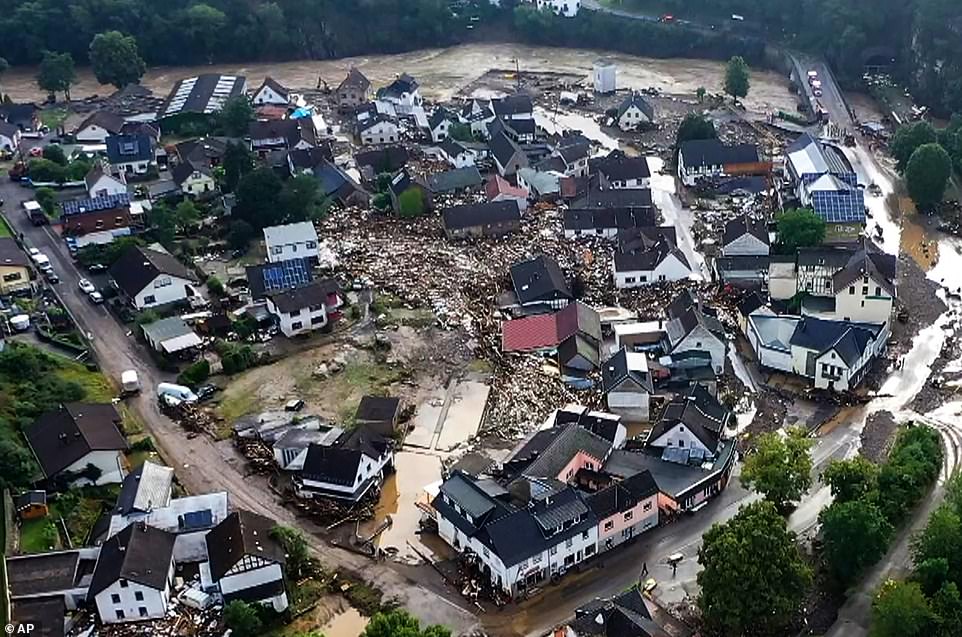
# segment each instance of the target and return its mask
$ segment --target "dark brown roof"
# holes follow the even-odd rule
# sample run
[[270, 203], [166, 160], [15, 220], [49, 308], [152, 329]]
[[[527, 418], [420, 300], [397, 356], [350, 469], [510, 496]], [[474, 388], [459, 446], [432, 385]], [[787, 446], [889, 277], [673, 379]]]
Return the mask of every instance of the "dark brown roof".
[[173, 551], [176, 535], [140, 522], [135, 522], [126, 527], [103, 544], [90, 586], [87, 599], [91, 599], [120, 579], [126, 579], [156, 590], [163, 590], [166, 586], [173, 555]]
[[259, 93], [264, 86], [268, 86], [276, 93], [282, 97], [288, 98], [290, 91], [289, 89], [283, 86], [271, 77], [267, 75], [262, 84], [254, 94]]
[[170, 254], [136, 246], [131, 246], [122, 254], [120, 258], [110, 269], [110, 275], [121, 290], [131, 297], [140, 292], [160, 274], [165, 274], [192, 281], [196, 278], [183, 264]]
[[231, 514], [209, 532], [206, 538], [211, 574], [215, 580], [219, 580], [246, 555], [257, 556], [263, 559], [283, 565], [285, 561], [284, 549], [270, 534], [276, 525], [276, 521], [245, 510], [238, 510]]
[[352, 67], [345, 78], [338, 87], [337, 90], [340, 91], [347, 88], [352, 88], [363, 91], [367, 90], [371, 85], [370, 81], [357, 68]]
[[280, 312], [287, 313], [319, 305], [325, 303], [330, 295], [338, 293], [340, 289], [339, 283], [331, 279], [323, 279], [309, 283], [304, 286], [270, 294], [269, 297]]
[[385, 422], [393, 422], [397, 416], [400, 404], [400, 399], [396, 397], [383, 397], [366, 395], [362, 397], [355, 415], [355, 421], [359, 423], [366, 422], [372, 422], [376, 423]]
[[77, 128], [78, 132], [91, 125], [96, 125], [111, 133], [116, 134], [121, 132], [125, 121], [121, 116], [105, 110], [96, 111], [87, 117]]
[[106, 404], [68, 403], [56, 411], [44, 413], [26, 430], [25, 435], [47, 478], [52, 477], [93, 451], [106, 450], [127, 450], [127, 442], [117, 426], [122, 420], [112, 405]]
[[9, 237], [2, 237], [0, 240], [0, 266], [29, 266], [29, 260], [25, 252], [19, 247], [14, 239]]
[[42, 554], [7, 558], [7, 578], [11, 597], [32, 596], [66, 590], [73, 587], [79, 561], [79, 551], [60, 551]]
[[64, 637], [64, 628], [65, 604], [63, 595], [17, 600], [13, 602], [12, 611], [12, 618], [14, 622], [23, 625], [33, 624], [34, 630], [29, 633], [35, 637]]

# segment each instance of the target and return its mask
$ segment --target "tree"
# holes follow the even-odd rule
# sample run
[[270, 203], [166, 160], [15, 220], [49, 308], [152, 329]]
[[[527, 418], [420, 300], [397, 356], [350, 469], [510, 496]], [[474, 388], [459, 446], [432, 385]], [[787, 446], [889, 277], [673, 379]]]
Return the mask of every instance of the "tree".
[[230, 628], [234, 637], [259, 637], [262, 633], [263, 623], [256, 609], [246, 602], [239, 600], [233, 600], [224, 607], [224, 621], [227, 627]]
[[766, 499], [781, 510], [799, 499], [811, 485], [812, 460], [809, 451], [813, 443], [801, 428], [791, 428], [785, 437], [778, 432], [773, 432], [761, 435], [755, 451], [746, 457], [740, 479], [744, 485], [765, 495]]
[[200, 212], [191, 200], [185, 199], [177, 205], [174, 211], [174, 222], [177, 229], [183, 232], [195, 224], [200, 218]]
[[223, 11], [204, 3], [197, 3], [192, 5], [185, 11], [184, 16], [186, 24], [186, 31], [196, 40], [203, 55], [209, 61], [214, 51], [217, 40], [224, 31], [228, 17]]
[[282, 184], [278, 176], [270, 168], [259, 168], [244, 176], [239, 182], [236, 191], [237, 200], [232, 215], [249, 223], [257, 230], [281, 223], [285, 215], [279, 204], [279, 194], [282, 188]]
[[157, 202], [148, 213], [147, 218], [159, 243], [166, 246], [171, 244], [175, 240], [177, 229], [177, 220], [175, 212], [171, 209], [170, 205], [164, 202]]
[[320, 185], [318, 180], [311, 175], [301, 174], [289, 180], [283, 185], [279, 198], [279, 203], [284, 215], [285, 221], [290, 222], [306, 221], [314, 218], [316, 210], [320, 203]]
[[451, 633], [447, 628], [437, 625], [428, 626], [422, 629], [419, 620], [403, 609], [397, 609], [386, 612], [379, 612], [374, 615], [362, 634], [362, 637], [450, 637]]
[[219, 298], [225, 296], [226, 291], [223, 283], [218, 277], [211, 275], [206, 279], [206, 285], [210, 293], [214, 296]]
[[416, 188], [411, 188], [400, 194], [398, 198], [398, 211], [400, 216], [407, 218], [418, 216], [424, 213], [424, 206], [423, 195], [420, 189]]
[[[0, 78], [2, 78], [2, 75], [10, 68], [10, 64], [6, 58], [0, 57]], [[3, 94], [2, 89], [2, 85], [0, 85], [0, 101], [2, 101]]]
[[58, 53], [50, 51], [44, 51], [36, 79], [38, 86], [52, 94], [59, 92], [64, 93], [65, 99], [70, 100], [70, 88], [76, 78], [76, 72], [73, 58], [70, 53]]
[[705, 87], [699, 86], [696, 90], [696, 98], [698, 103], [702, 103], [707, 95], [707, 91]]
[[879, 468], [873, 463], [861, 456], [857, 456], [851, 459], [831, 461], [822, 475], [820, 480], [831, 487], [831, 492], [836, 502], [846, 502], [866, 497], [877, 490]]
[[717, 138], [717, 133], [713, 122], [704, 116], [699, 114], [689, 113], [682, 121], [679, 127], [676, 137], [676, 146], [680, 146], [684, 141], [711, 139]]
[[35, 471], [30, 452], [12, 440], [4, 437], [0, 439], [0, 490], [7, 489], [17, 489], [29, 486]]
[[745, 506], [727, 523], [713, 525], [703, 537], [703, 543], [698, 553], [698, 560], [703, 569], [696, 578], [701, 590], [698, 602], [705, 625], [713, 633], [724, 636], [761, 635], [783, 635], [797, 613], [811, 579], [811, 573], [799, 553], [794, 533], [788, 530], [785, 521], [770, 502], [761, 501]]
[[937, 626], [936, 637], [956, 637], [962, 622], [962, 599], [958, 586], [953, 582], [946, 582], [931, 599], [931, 606], [936, 618]]
[[891, 580], [887, 580], [880, 589], [872, 605], [872, 616], [871, 637], [921, 637], [929, 632], [933, 626], [935, 618], [929, 603], [917, 583]]
[[68, 160], [62, 146], [55, 144], [51, 144], [44, 147], [42, 154], [43, 158], [63, 166], [68, 166]]
[[750, 70], [745, 60], [740, 56], [733, 56], [729, 61], [726, 68], [724, 83], [724, 87], [725, 93], [731, 95], [737, 105], [739, 99], [747, 96], [750, 86]]
[[890, 153], [896, 159], [899, 172], [904, 173], [912, 155], [920, 146], [937, 141], [937, 134], [932, 124], [927, 121], [919, 121], [900, 126], [892, 136], [889, 146]]
[[59, 164], [49, 160], [41, 158], [31, 159], [28, 164], [28, 172], [29, 176], [34, 182], [47, 183], [62, 183], [67, 180], [67, 174], [65, 168]]
[[249, 223], [243, 220], [235, 220], [230, 224], [230, 228], [228, 234], [228, 242], [231, 248], [237, 250], [246, 250], [250, 242], [256, 233], [255, 228]]
[[245, 144], [229, 142], [226, 146], [222, 164], [224, 169], [224, 182], [222, 190], [225, 192], [233, 192], [236, 188], [239, 181], [243, 176], [253, 171], [255, 165], [254, 156]]
[[934, 560], [945, 559], [947, 566], [947, 577], [958, 584], [962, 579], [962, 519], [956, 511], [949, 505], [942, 505], [931, 514], [927, 523], [923, 530], [912, 541], [913, 561], [918, 565]]
[[825, 237], [826, 229], [826, 224], [824, 220], [808, 208], [787, 210], [777, 217], [778, 245], [780, 252], [784, 254], [795, 254], [798, 248], [816, 246], [822, 243]]
[[285, 552], [287, 573], [288, 577], [297, 580], [313, 574], [316, 569], [316, 564], [310, 553], [309, 547], [305, 538], [301, 532], [295, 529], [282, 526], [275, 526], [271, 532], [271, 536], [280, 543]]
[[99, 83], [112, 85], [119, 89], [131, 84], [138, 83], [146, 71], [146, 64], [139, 54], [135, 38], [117, 31], [108, 31], [96, 35], [91, 42], [89, 49], [89, 59], [95, 76]]
[[836, 501], [820, 513], [825, 546], [825, 553], [831, 572], [840, 583], [847, 585], [851, 583], [869, 566], [875, 563], [884, 555], [893, 529], [876, 504], [864, 500]]
[[57, 200], [55, 191], [51, 188], [44, 187], [36, 189], [35, 198], [47, 215], [52, 217], [55, 213]]
[[471, 142], [474, 138], [470, 125], [462, 123], [456, 122], [449, 127], [448, 136], [455, 140], [465, 142]]
[[227, 135], [240, 137], [248, 134], [248, 129], [250, 122], [254, 120], [255, 114], [253, 108], [245, 95], [236, 95], [226, 100], [223, 105], [219, 114], [218, 119], [221, 127]]
[[941, 202], [951, 173], [952, 166], [951, 159], [945, 149], [936, 143], [929, 143], [921, 146], [914, 151], [908, 163], [905, 173], [907, 187], [909, 194], [919, 210], [928, 211]]

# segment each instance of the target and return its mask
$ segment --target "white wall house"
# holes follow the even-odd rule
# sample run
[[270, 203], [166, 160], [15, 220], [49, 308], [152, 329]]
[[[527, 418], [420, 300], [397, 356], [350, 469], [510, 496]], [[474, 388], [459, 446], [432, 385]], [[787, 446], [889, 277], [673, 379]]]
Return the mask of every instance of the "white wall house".
[[642, 287], [655, 282], [676, 281], [688, 278], [693, 273], [678, 251], [674, 250], [657, 260], [653, 260], [633, 257], [645, 255], [618, 254], [614, 262], [613, 269], [616, 288], [626, 289]]
[[281, 332], [290, 338], [327, 327], [332, 320], [337, 318], [336, 312], [342, 305], [337, 282], [328, 279], [314, 281], [301, 287], [284, 290], [267, 296], [267, 309], [277, 320]]
[[463, 168], [476, 165], [476, 154], [453, 139], [446, 139], [439, 148], [441, 154], [454, 168]]
[[612, 63], [606, 60], [599, 59], [593, 63], [593, 85], [595, 93], [604, 94], [613, 94], [616, 90], [616, 66]]
[[122, 291], [137, 309], [161, 306], [185, 300], [190, 297], [199, 295], [194, 277], [186, 267], [170, 254], [139, 247], [130, 247], [109, 270], [111, 278], [118, 289]]
[[268, 76], [259, 88], [253, 93], [252, 102], [255, 106], [271, 105], [278, 106], [287, 106], [290, 101], [290, 91]]
[[366, 145], [383, 144], [397, 142], [400, 137], [399, 127], [394, 122], [384, 119], [376, 118], [371, 121], [359, 124], [359, 136], [362, 144]]
[[310, 499], [317, 497], [356, 501], [363, 497], [373, 485], [381, 483], [394, 458], [393, 443], [364, 427], [357, 427], [347, 439], [331, 447], [313, 444], [309, 447], [302, 471], [294, 477], [295, 490], [299, 497]]
[[306, 221], [278, 226], [267, 227], [263, 231], [268, 261], [272, 263], [298, 258], [307, 258], [315, 262], [319, 259], [318, 235], [312, 222]]
[[835, 316], [844, 320], [872, 323], [887, 323], [890, 319], [893, 308], [894, 300], [890, 283], [876, 276], [868, 275], [853, 281], [846, 287], [836, 290], [835, 299]]
[[89, 198], [94, 198], [105, 197], [124, 194], [128, 193], [126, 182], [123, 174], [116, 176], [111, 175], [95, 167], [88, 174], [85, 180]]
[[646, 355], [621, 349], [601, 365], [603, 386], [609, 411], [620, 416], [627, 422], [648, 422], [650, 415], [650, 397], [653, 392], [652, 380], [648, 368]]
[[660, 448], [671, 447], [677, 448], [698, 449], [707, 454], [713, 455], [717, 449], [710, 448], [706, 445], [683, 423], [678, 422], [668, 429], [664, 433], [649, 441], [649, 445]]

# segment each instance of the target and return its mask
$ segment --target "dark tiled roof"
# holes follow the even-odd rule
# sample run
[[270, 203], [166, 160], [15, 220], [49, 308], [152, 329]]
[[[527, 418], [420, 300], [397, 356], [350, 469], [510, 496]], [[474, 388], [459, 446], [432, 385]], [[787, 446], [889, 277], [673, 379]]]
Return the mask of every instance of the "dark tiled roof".
[[737, 306], [738, 310], [741, 315], [746, 317], [756, 310], [763, 307], [766, 305], [765, 301], [758, 292], [753, 291], [743, 297]]
[[366, 395], [362, 397], [355, 414], [355, 421], [359, 423], [374, 422], [374, 423], [387, 422], [392, 422], [397, 418], [400, 405], [400, 399], [396, 397], [386, 397]]
[[281, 545], [270, 534], [277, 525], [275, 521], [263, 516], [244, 510], [239, 510], [232, 513], [207, 533], [205, 540], [209, 557], [211, 575], [217, 581], [247, 555], [253, 556], [282, 565], [285, 563], [285, 554]]
[[652, 199], [651, 190], [647, 188], [633, 188], [631, 189], [589, 189], [584, 196], [573, 203], [571, 207], [577, 209], [629, 209], [652, 208]]
[[587, 498], [587, 504], [600, 520], [619, 512], [624, 512], [634, 507], [641, 501], [657, 493], [658, 488], [649, 470], [643, 471], [593, 494]]
[[46, 505], [47, 500], [46, 491], [40, 490], [31, 490], [18, 495], [14, 499], [14, 509], [20, 511], [33, 505]]
[[479, 487], [475, 479], [459, 471], [455, 471], [440, 487], [440, 492], [456, 503], [475, 519], [479, 521], [485, 516], [498, 508], [498, 503], [487, 493]]
[[191, 161], [182, 161], [171, 168], [171, 175], [174, 182], [180, 186], [196, 172], [206, 175], [211, 175], [210, 169], [203, 163], [195, 163]]
[[852, 284], [867, 276], [891, 296], [896, 294], [895, 284], [897, 260], [896, 256], [869, 249], [862, 249], [852, 256], [848, 264], [833, 276], [833, 288], [837, 294]]
[[118, 164], [135, 162], [150, 161], [154, 160], [154, 147], [153, 140], [145, 134], [128, 134], [126, 135], [111, 135], [106, 138], [107, 154], [108, 159], [111, 164]]
[[10, 237], [0, 237], [0, 265], [7, 266], [29, 266], [30, 262], [25, 252], [19, 247], [14, 239]]
[[122, 291], [132, 298], [141, 291], [159, 275], [164, 274], [188, 280], [194, 281], [195, 277], [183, 264], [170, 254], [136, 246], [130, 246], [110, 269], [110, 276]]
[[516, 93], [499, 99], [492, 100], [492, 104], [495, 114], [500, 117], [529, 113], [533, 113], [533, 103], [531, 98], [528, 94], [522, 93]]
[[715, 259], [715, 267], [718, 272], [722, 276], [729, 272], [750, 271], [756, 271], [762, 276], [768, 272], [771, 259], [766, 255], [739, 255], [731, 257], [719, 257]]
[[710, 451], [714, 452], [718, 446], [721, 434], [732, 413], [717, 401], [701, 384], [694, 384], [688, 395], [671, 401], [666, 407], [661, 418], [650, 431], [647, 439], [649, 444], [681, 423]]
[[523, 156], [523, 152], [516, 142], [509, 137], [502, 131], [492, 135], [489, 141], [489, 147], [493, 155], [499, 164], [504, 167], [508, 166], [515, 155], [519, 154]]
[[157, 590], [163, 590], [167, 584], [168, 573], [170, 569], [176, 535], [140, 522], [130, 524], [103, 544], [91, 582], [88, 597], [91, 600], [99, 593], [120, 579], [126, 579]]
[[332, 447], [310, 444], [301, 474], [304, 478], [346, 486], [354, 486], [358, 468], [362, 455], [377, 459], [389, 450], [391, 445], [390, 441], [376, 433], [371, 427], [362, 424], [349, 433], [344, 434]]
[[805, 316], [798, 323], [790, 340], [791, 345], [816, 351], [821, 354], [834, 348], [850, 367], [865, 350], [869, 341], [876, 338], [882, 329], [882, 325], [828, 320]]
[[100, 110], [93, 113], [86, 118], [77, 128], [78, 132], [89, 126], [94, 125], [104, 129], [109, 133], [114, 134], [120, 133], [125, 122], [121, 116], [105, 110]]
[[355, 161], [359, 167], [363, 167], [370, 166], [374, 173], [394, 172], [402, 167], [407, 163], [409, 156], [407, 149], [405, 147], [396, 145], [357, 153], [355, 156]]
[[643, 371], [628, 368], [628, 354], [627, 349], [623, 347], [602, 364], [602, 382], [603, 388], [606, 393], [615, 389], [625, 381], [630, 379], [643, 389], [650, 393], [654, 392], [650, 375], [647, 370]]
[[255, 96], [265, 86], [269, 87], [277, 94], [287, 100], [291, 91], [282, 85], [271, 77], [267, 76], [260, 87], [255, 92]]
[[477, 188], [481, 186], [482, 180], [480, 173], [476, 166], [469, 166], [439, 173], [428, 176], [427, 183], [429, 190], [434, 193], [445, 193], [470, 188]]
[[685, 267], [690, 269], [690, 264], [682, 252], [672, 243], [663, 238], [653, 244], [631, 252], [617, 251], [614, 255], [614, 267], [616, 272], [649, 271], [653, 270], [666, 259], [670, 256], [677, 258]]
[[403, 93], [411, 93], [418, 89], [418, 83], [412, 76], [406, 73], [403, 73], [389, 84], [377, 91], [377, 98], [389, 97], [400, 98]]
[[60, 592], [73, 588], [80, 559], [78, 551], [59, 551], [48, 553], [7, 558], [7, 578], [11, 597], [14, 598]]
[[600, 361], [600, 348], [598, 342], [585, 337], [582, 334], [578, 333], [568, 337], [559, 344], [557, 353], [559, 361], [562, 367], [567, 367], [572, 365], [576, 358], [581, 357], [591, 365], [596, 368]]
[[[653, 208], [646, 207], [637, 209], [624, 208], [602, 209], [589, 209], [569, 208], [563, 212], [563, 225], [566, 230], [622, 229], [654, 227], [655, 217]], [[674, 227], [665, 227], [664, 234], [669, 234], [674, 244]]]
[[346, 89], [353, 89], [361, 91], [366, 91], [371, 85], [370, 81], [355, 67], [351, 67], [346, 76], [337, 89], [339, 91]]
[[626, 97], [619, 107], [617, 114], [619, 118], [631, 107], [634, 106], [638, 108], [650, 119], [654, 120], [654, 108], [640, 93], [634, 92], [630, 96]]
[[340, 292], [340, 285], [334, 279], [320, 279], [299, 287], [272, 293], [268, 295], [271, 300], [280, 312], [287, 313], [323, 304], [327, 301], [329, 295]]
[[12, 602], [12, 618], [14, 622], [23, 625], [33, 625], [35, 630], [30, 633], [36, 637], [61, 637], [65, 636], [64, 627], [64, 619], [66, 612], [64, 597], [60, 594], [55, 596], [16, 600]]
[[499, 201], [474, 204], [468, 204], [445, 208], [442, 212], [444, 226], [449, 229], [461, 229], [513, 221], [520, 221], [521, 215], [517, 204], [513, 201]]
[[572, 300], [573, 296], [563, 273], [555, 260], [545, 255], [541, 255], [532, 259], [520, 262], [511, 266], [510, 274], [517, 297], [522, 304], [565, 299]]
[[244, 76], [232, 76], [216, 74], [202, 74], [197, 76], [180, 80], [173, 87], [158, 114], [158, 119], [184, 113], [208, 114], [219, 111], [225, 101], [230, 98], [242, 94], [247, 80]]
[[122, 420], [111, 404], [66, 403], [59, 410], [44, 413], [26, 429], [25, 435], [47, 478], [52, 477], [93, 451], [123, 451], [127, 449], [127, 443], [117, 426]]
[[628, 157], [621, 151], [615, 150], [605, 157], [590, 160], [589, 166], [592, 173], [603, 173], [609, 180], [618, 181], [628, 181], [634, 179], [642, 180], [651, 176], [649, 164], [646, 157]]
[[611, 443], [599, 436], [579, 426], [569, 425], [561, 434], [557, 436], [539, 456], [523, 472], [527, 477], [557, 479], [561, 471], [574, 457], [578, 452], [583, 452], [602, 463], [611, 449]]
[[288, 148], [292, 148], [302, 141], [313, 147], [317, 141], [317, 132], [312, 119], [307, 117], [293, 119], [258, 121], [250, 122], [249, 127], [249, 136], [253, 141], [283, 138]]
[[446, 121], [454, 121], [454, 117], [444, 107], [438, 107], [433, 111], [428, 119], [429, 128], [433, 130]]
[[764, 222], [752, 220], [746, 215], [734, 218], [725, 224], [723, 235], [723, 245], [727, 245], [739, 238], [747, 234], [753, 236], [768, 246], [769, 242], [768, 232]]
[[295, 149], [289, 151], [288, 156], [292, 165], [298, 170], [312, 170], [325, 161], [333, 161], [334, 157], [330, 144], [323, 144], [319, 146], [305, 149]]
[[752, 144], [741, 144], [729, 146], [716, 139], [707, 140], [691, 140], [683, 142], [679, 148], [684, 158], [684, 162], [687, 167], [750, 163], [759, 162], [758, 148]]

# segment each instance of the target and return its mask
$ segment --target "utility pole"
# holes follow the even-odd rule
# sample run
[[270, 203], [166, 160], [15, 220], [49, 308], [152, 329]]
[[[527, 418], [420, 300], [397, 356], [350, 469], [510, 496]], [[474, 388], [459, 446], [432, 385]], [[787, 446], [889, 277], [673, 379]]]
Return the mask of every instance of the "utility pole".
[[520, 65], [520, 61], [517, 56], [514, 60], [516, 64], [516, 89], [519, 93], [521, 89], [521, 80]]

